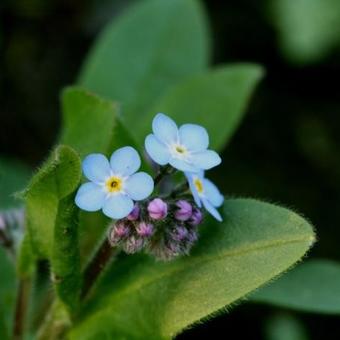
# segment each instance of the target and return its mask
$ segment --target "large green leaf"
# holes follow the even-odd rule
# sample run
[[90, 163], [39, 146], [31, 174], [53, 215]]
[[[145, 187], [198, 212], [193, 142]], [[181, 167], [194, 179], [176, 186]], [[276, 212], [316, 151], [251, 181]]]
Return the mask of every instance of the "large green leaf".
[[208, 63], [208, 41], [206, 24], [203, 12], [198, 1], [194, 0], [173, 0], [169, 1], [151, 0], [145, 0], [138, 3], [120, 17], [113, 20], [99, 37], [86, 60], [79, 80], [80, 84], [99, 94], [122, 103], [126, 125], [134, 129], [151, 103], [167, 89], [184, 78], [205, 69]]
[[284, 53], [290, 60], [300, 63], [311, 63], [319, 60], [327, 55], [336, 46], [340, 44], [340, 2], [336, 0], [278, 0], [271, 3], [271, 16], [273, 24], [278, 29], [279, 42]]
[[264, 303], [299, 310], [312, 312], [334, 314], [340, 314], [340, 264], [329, 260], [311, 260], [300, 265], [290, 272], [285, 275], [280, 279], [256, 292], [251, 298], [252, 301]]
[[6, 209], [18, 205], [19, 201], [16, 201], [13, 194], [17, 191], [22, 190], [27, 183], [29, 179], [31, 171], [28, 167], [17, 161], [11, 160], [7, 158], [1, 157], [0, 160], [0, 193], [1, 191], [0, 200], [0, 209]]
[[161, 98], [156, 103], [148, 112], [144, 119], [134, 131], [141, 142], [151, 130], [151, 122], [154, 116], [158, 112], [163, 112], [174, 118], [177, 123], [195, 123], [203, 125], [210, 133], [211, 143], [212, 147], [221, 149], [228, 141], [232, 136], [241, 121], [250, 98], [256, 86], [263, 75], [263, 71], [260, 66], [252, 64], [236, 64], [218, 68], [200, 75], [194, 76], [184, 81], [172, 88]]
[[3, 248], [0, 247], [0, 268], [1, 272], [0, 285], [0, 338], [5, 340], [10, 339], [9, 335], [12, 328], [12, 320], [14, 313], [15, 298], [16, 286], [14, 263], [11, 263], [10, 259], [6, 253]]
[[95, 339], [111, 335], [132, 338], [169, 338], [194, 323], [224, 309], [291, 266], [304, 255], [313, 243], [315, 239], [312, 227], [302, 218], [289, 210], [269, 204], [247, 199], [226, 200], [224, 207], [224, 222], [220, 224], [209, 220], [201, 231], [201, 238], [190, 256], [168, 263], [159, 263], [146, 256], [127, 256], [116, 261], [97, 289], [97, 295], [83, 312], [82, 319], [70, 334], [71, 339]]
[[74, 150], [67, 146], [59, 146], [52, 154], [49, 159], [33, 178], [25, 192], [26, 204], [27, 226], [29, 232], [33, 250], [35, 254], [42, 258], [49, 258], [52, 250], [54, 237], [54, 229], [59, 210], [59, 204], [62, 199], [73, 193], [79, 184], [81, 176], [81, 170], [80, 159], [78, 155]]

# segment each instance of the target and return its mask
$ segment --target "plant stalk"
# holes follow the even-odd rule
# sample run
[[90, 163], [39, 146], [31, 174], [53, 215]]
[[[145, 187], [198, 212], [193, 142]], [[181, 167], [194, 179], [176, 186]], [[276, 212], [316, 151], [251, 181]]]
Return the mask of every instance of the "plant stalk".
[[13, 333], [13, 339], [18, 340], [23, 339], [26, 317], [30, 294], [32, 282], [30, 278], [26, 278], [19, 281], [18, 292], [16, 303], [14, 318]]
[[107, 238], [105, 238], [104, 242], [103, 242], [93, 258], [85, 270], [84, 275], [84, 282], [83, 287], [81, 293], [81, 299], [85, 299], [94, 284], [102, 272], [113, 257], [116, 252], [117, 254], [117, 249], [111, 246]]

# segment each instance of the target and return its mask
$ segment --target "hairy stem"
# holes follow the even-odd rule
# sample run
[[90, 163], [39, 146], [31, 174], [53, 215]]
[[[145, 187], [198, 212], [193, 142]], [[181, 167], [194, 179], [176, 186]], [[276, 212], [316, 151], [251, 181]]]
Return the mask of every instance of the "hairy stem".
[[95, 255], [85, 270], [84, 275], [84, 282], [81, 294], [81, 298], [84, 299], [87, 295], [98, 278], [107, 265], [113, 257], [114, 254], [117, 253], [117, 249], [111, 246], [107, 238], [105, 239], [97, 251]]
[[23, 339], [25, 324], [26, 316], [28, 305], [32, 282], [30, 278], [26, 278], [19, 281], [18, 292], [16, 303], [14, 319], [13, 334], [13, 339], [18, 340]]

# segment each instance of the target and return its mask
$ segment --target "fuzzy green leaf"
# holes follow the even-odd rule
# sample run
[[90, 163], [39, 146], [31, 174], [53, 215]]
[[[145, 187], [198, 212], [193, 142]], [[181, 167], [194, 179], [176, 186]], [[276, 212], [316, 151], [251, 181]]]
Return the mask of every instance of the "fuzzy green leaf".
[[139, 122], [151, 103], [167, 89], [186, 77], [201, 71], [205, 69], [208, 63], [208, 41], [206, 24], [203, 12], [198, 1], [194, 0], [174, 0], [168, 1], [148, 0], [141, 1], [107, 26], [90, 52], [82, 70], [79, 83], [89, 89], [108, 98], [116, 100], [122, 103], [126, 126], [133, 127]]
[[304, 311], [311, 312], [331, 314], [340, 314], [340, 264], [329, 260], [311, 260], [300, 265], [290, 272], [271, 284], [261, 289], [251, 296], [251, 300], [257, 302]]
[[81, 276], [80, 261], [78, 241], [78, 213], [79, 211], [74, 204], [74, 195], [70, 195], [59, 202], [59, 210], [55, 224], [53, 248], [51, 259], [51, 269], [55, 285], [59, 298], [63, 302], [73, 311], [78, 305], [79, 295], [82, 282]]
[[302, 218], [289, 210], [269, 204], [247, 199], [226, 200], [224, 207], [224, 223], [219, 223], [208, 220], [201, 231], [201, 237], [191, 256], [168, 263], [155, 262], [152, 258], [144, 256], [127, 256], [117, 260], [97, 288], [98, 295], [83, 311], [82, 320], [70, 334], [70, 339], [92, 339], [120, 333], [132, 339], [147, 338], [169, 338], [196, 322], [224, 309], [250, 292], [289, 268], [304, 255], [313, 243], [315, 238], [312, 227]]
[[27, 227], [30, 234], [31, 242], [34, 253], [41, 258], [49, 258], [53, 247], [54, 231], [56, 220], [59, 210], [59, 201], [71, 194], [78, 187], [81, 176], [81, 169], [80, 158], [74, 150], [66, 146], [59, 146], [52, 154], [50, 158], [33, 178], [25, 192], [27, 221]]
[[163, 112], [171, 116], [178, 124], [187, 123], [195, 123], [204, 126], [210, 134], [211, 146], [214, 148], [222, 149], [232, 136], [242, 119], [250, 98], [253, 93], [256, 86], [263, 75], [263, 71], [260, 66], [251, 64], [236, 64], [221, 67], [200, 75], [194, 76], [172, 88], [150, 109], [136, 132], [140, 141], [151, 131], [151, 122], [154, 116], [158, 112]]

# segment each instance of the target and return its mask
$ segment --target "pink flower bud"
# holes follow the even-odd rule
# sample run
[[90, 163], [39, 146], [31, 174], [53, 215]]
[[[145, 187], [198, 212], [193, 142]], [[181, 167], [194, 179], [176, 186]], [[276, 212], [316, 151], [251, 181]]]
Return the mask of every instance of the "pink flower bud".
[[176, 241], [182, 241], [186, 238], [188, 234], [188, 230], [185, 227], [181, 226], [177, 226], [173, 231], [171, 234], [172, 239]]
[[142, 237], [146, 237], [146, 238], [151, 236], [152, 235], [154, 230], [154, 226], [153, 225], [149, 223], [142, 222], [137, 226], [136, 230], [138, 235]]
[[202, 212], [198, 209], [195, 208], [193, 211], [192, 215], [189, 221], [189, 224], [193, 226], [197, 226], [197, 225], [201, 224], [202, 220], [203, 220], [203, 216]]
[[112, 245], [116, 245], [130, 234], [130, 228], [127, 224], [122, 221], [118, 221], [112, 228], [109, 235], [109, 240], [111, 244]]
[[140, 215], [140, 208], [138, 204], [136, 203], [132, 211], [127, 217], [128, 220], [133, 221], [138, 220]]
[[178, 209], [175, 213], [175, 218], [180, 221], [186, 221], [191, 218], [192, 214], [192, 205], [188, 202], [184, 200], [180, 200], [176, 202], [176, 207], [177, 205]]
[[164, 219], [167, 215], [168, 208], [166, 203], [161, 199], [160, 198], [156, 198], [149, 203], [147, 209], [151, 218], [155, 220], [159, 220]]

